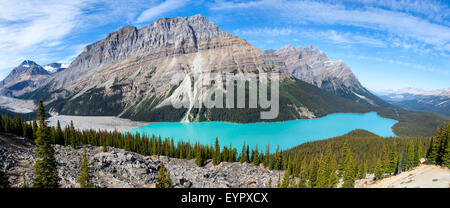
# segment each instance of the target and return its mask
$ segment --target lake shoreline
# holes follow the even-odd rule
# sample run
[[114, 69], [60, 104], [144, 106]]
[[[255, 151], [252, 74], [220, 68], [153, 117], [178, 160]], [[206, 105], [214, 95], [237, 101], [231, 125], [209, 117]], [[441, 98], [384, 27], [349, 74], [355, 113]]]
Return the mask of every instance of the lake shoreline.
[[[130, 119], [115, 117], [117, 116], [86, 116], [64, 115], [60, 115], [52, 114], [49, 120], [49, 126], [56, 126], [56, 121], [59, 120], [63, 128], [71, 123], [69, 122], [73, 120], [75, 128], [83, 130], [87, 130], [91, 129], [96, 130], [101, 130], [112, 131], [116, 130], [124, 133], [135, 129], [144, 126], [157, 123], [175, 123], [166, 121], [158, 122], [151, 122], [135, 121]], [[280, 123], [302, 121], [306, 120], [310, 120], [323, 119], [331, 115], [346, 114], [344, 115], [353, 114], [363, 115], [366, 114], [375, 113], [379, 116], [384, 119], [388, 119], [396, 121], [390, 128], [391, 132], [393, 132], [395, 136], [397, 136], [393, 130], [393, 126], [400, 121], [394, 119], [382, 117], [375, 111], [371, 111], [364, 113], [334, 113], [330, 114], [320, 117], [308, 119], [298, 119], [282, 121], [264, 122], [239, 123], [235, 122], [223, 121], [211, 121], [189, 122], [185, 122], [179, 121], [179, 123], [224, 123], [236, 125], [246, 125], [263, 124], [274, 123], [278, 124]]]

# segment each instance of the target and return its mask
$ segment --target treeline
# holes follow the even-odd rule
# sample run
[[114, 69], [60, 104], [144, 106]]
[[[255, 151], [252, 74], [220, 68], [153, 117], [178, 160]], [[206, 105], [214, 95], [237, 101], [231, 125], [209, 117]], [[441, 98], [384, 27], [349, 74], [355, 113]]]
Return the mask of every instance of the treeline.
[[[339, 180], [343, 180], [342, 187], [354, 187], [355, 180], [365, 178], [367, 174], [374, 174], [376, 180], [406, 171], [420, 164], [420, 158], [427, 156], [431, 164], [448, 165], [448, 149], [449, 125], [442, 124], [434, 138], [384, 138], [363, 130], [355, 130], [345, 135], [325, 140], [305, 143], [286, 151], [281, 151], [278, 146], [275, 153], [271, 154], [269, 145], [263, 151], [257, 146], [253, 149], [244, 143], [239, 153], [236, 148], [232, 148], [231, 145], [220, 147], [218, 137], [213, 145], [205, 145], [181, 141], [175, 143], [173, 138], [167, 138], [163, 139], [159, 136], [150, 136], [112, 131], [76, 130], [72, 123], [68, 126], [62, 128], [59, 121], [55, 127], [47, 127], [42, 103], [41, 102], [39, 120], [24, 121], [18, 116], [12, 118], [7, 115], [0, 117], [0, 132], [12, 133], [36, 141], [38, 148], [43, 148], [44, 155], [53, 155], [53, 150], [48, 150], [51, 144], [58, 144], [78, 148], [82, 145], [102, 146], [104, 152], [108, 151], [108, 147], [113, 147], [135, 152], [144, 155], [162, 155], [175, 158], [186, 159], [195, 159], [197, 166], [201, 166], [210, 158], [215, 166], [222, 161], [261, 164], [268, 169], [281, 170], [286, 170], [282, 179], [278, 179], [278, 187], [294, 187], [327, 188], [337, 187]], [[83, 157], [83, 172], [87, 179], [87, 160]], [[161, 177], [167, 179], [167, 173], [160, 173]], [[54, 159], [50, 156], [47, 160], [53, 163]], [[85, 184], [91, 184], [90, 180]], [[167, 184], [162, 186], [167, 188]]]
[[427, 155], [427, 159], [429, 164], [434, 164], [442, 166], [445, 166], [450, 168], [450, 147], [449, 143], [450, 139], [449, 140], [450, 134], [450, 124], [449, 122], [446, 126], [443, 122], [436, 134], [437, 135], [433, 137], [428, 149]]
[[377, 180], [406, 171], [420, 164], [420, 158], [425, 156], [430, 142], [430, 138], [384, 138], [363, 130], [355, 130], [345, 135], [325, 140], [306, 143], [300, 145], [287, 151], [280, 153], [282, 158], [281, 169], [287, 169], [281, 183], [281, 187], [299, 187], [322, 188], [329, 188], [337, 186], [341, 177], [343, 181], [342, 187], [354, 187], [354, 183], [358, 179], [366, 178], [366, 174], [374, 174], [375, 179]]

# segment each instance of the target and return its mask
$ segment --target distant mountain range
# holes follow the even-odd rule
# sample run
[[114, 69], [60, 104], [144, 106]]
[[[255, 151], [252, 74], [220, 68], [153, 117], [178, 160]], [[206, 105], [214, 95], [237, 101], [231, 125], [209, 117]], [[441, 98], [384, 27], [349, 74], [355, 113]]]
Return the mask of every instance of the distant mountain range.
[[48, 64], [43, 67], [30, 60], [24, 60], [19, 66], [15, 67], [5, 79], [0, 82], [0, 94], [3, 95], [14, 97], [20, 96], [25, 93], [32, 91], [36, 89], [43, 83], [53, 76], [54, 73], [62, 71], [67, 67], [63, 64], [59, 63], [54, 63]]
[[[175, 84], [173, 80], [175, 74], [197, 72], [225, 72], [237, 74], [275, 72], [281, 76], [280, 95], [280, 117], [274, 120], [284, 120], [317, 117], [336, 112], [363, 112], [372, 111], [380, 107], [390, 107], [390, 104], [382, 100], [364, 88], [349, 68], [341, 61], [330, 61], [325, 53], [312, 46], [295, 48], [289, 45], [277, 50], [261, 50], [251, 45], [243, 39], [230, 34], [221, 29], [201, 15], [188, 17], [162, 18], [140, 29], [132, 26], [127, 26], [110, 34], [104, 39], [87, 46], [81, 54], [64, 70], [58, 70], [64, 66], [48, 65], [41, 67], [34, 63], [30, 64], [39, 71], [39, 76], [24, 76], [29, 73], [23, 64], [13, 70], [0, 87], [2, 94], [27, 99], [43, 99], [53, 112], [76, 115], [110, 115], [146, 121], [201, 121], [216, 120], [242, 122], [259, 121], [259, 109], [176, 109], [169, 105], [172, 98], [190, 90], [195, 92], [202, 83], [193, 83], [189, 80], [181, 79]], [[197, 94], [188, 101], [192, 103], [205, 98], [204, 94]], [[24, 81], [28, 84], [18, 84]]]
[[409, 110], [430, 111], [439, 113], [446, 116], [450, 116], [450, 88], [439, 90], [426, 90], [410, 88], [394, 90], [388, 90], [384, 92], [376, 92], [381, 98], [393, 104]]

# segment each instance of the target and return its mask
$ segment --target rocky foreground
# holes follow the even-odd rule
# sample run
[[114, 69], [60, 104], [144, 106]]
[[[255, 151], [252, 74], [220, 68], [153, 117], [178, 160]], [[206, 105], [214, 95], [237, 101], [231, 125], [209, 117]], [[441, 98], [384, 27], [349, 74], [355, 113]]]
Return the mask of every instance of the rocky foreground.
[[[146, 156], [123, 150], [109, 147], [108, 152], [103, 152], [101, 147], [85, 146], [93, 176], [92, 181], [96, 187], [105, 188], [140, 188], [155, 187], [156, 177], [162, 161], [170, 174], [174, 187], [184, 188], [193, 187], [251, 187], [255, 188], [260, 187], [267, 187], [269, 178], [272, 178], [273, 186], [275, 186], [279, 176], [284, 173], [277, 171], [271, 171], [258, 166], [247, 164], [223, 162], [217, 166], [213, 166], [210, 160], [204, 167], [196, 167], [195, 160], [190, 160], [170, 158], [163, 156]], [[9, 177], [13, 187], [24, 187], [24, 176], [28, 185], [32, 184], [34, 176], [33, 167], [35, 159], [33, 150], [34, 146], [32, 142], [22, 138], [9, 135], [0, 135], [0, 159], [3, 161], [5, 170]], [[62, 187], [78, 187], [76, 180], [82, 153], [82, 148], [76, 149], [59, 145], [55, 145], [59, 173]]]
[[406, 172], [401, 173], [397, 175], [386, 178], [379, 181], [373, 182], [372, 178], [364, 179], [359, 181], [356, 185], [357, 188], [450, 188], [450, 168], [433, 165], [425, 165], [423, 164], [415, 168]]

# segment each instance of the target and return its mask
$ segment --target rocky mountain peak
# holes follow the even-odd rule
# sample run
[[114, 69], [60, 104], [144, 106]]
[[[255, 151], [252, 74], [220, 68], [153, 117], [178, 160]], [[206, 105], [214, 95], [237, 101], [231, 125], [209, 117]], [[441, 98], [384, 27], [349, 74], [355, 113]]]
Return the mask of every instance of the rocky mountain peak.
[[40, 66], [33, 61], [29, 60], [24, 60], [20, 65], [13, 69], [10, 75], [17, 75], [25, 73], [28, 74], [32, 75], [43, 74], [47, 74], [49, 73]]
[[309, 55], [318, 55], [325, 54], [313, 45], [308, 45], [308, 46], [304, 48], [304, 51]]
[[285, 54], [292, 53], [297, 51], [297, 49], [290, 44], [288, 44], [279, 49], [275, 51], [275, 54], [279, 55], [280, 54]]
[[99, 70], [100, 68], [121, 62], [127, 59], [135, 59], [150, 60], [187, 54], [192, 54], [200, 51], [226, 47], [236, 45], [247, 47], [252, 47], [252, 50], [259, 52], [259, 50], [253, 47], [244, 40], [232, 35], [221, 29], [201, 15], [196, 15], [189, 17], [160, 18], [151, 24], [139, 29], [132, 26], [126, 26], [117, 31], [111, 33], [104, 39], [90, 45], [72, 62], [68, 69], [63, 72], [62, 75], [55, 78], [55, 83], [57, 83], [57, 87], [64, 87], [70, 90], [72, 83], [75, 83], [77, 79], [85, 79], [81, 75], [85, 74], [93, 69]]
[[26, 68], [34, 66], [38, 66], [38, 64], [37, 64], [33, 61], [29, 60], [25, 60], [17, 67], [28, 67]]
[[17, 96], [30, 91], [34, 90], [39, 84], [42, 81], [49, 77], [50, 77], [50, 73], [41, 66], [30, 60], [25, 60], [18, 66], [13, 69], [10, 73], [4, 80], [0, 82], [0, 94], [4, 95], [13, 96]]

